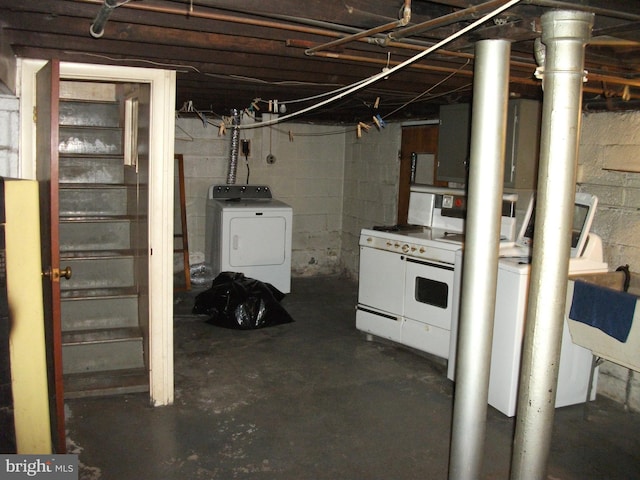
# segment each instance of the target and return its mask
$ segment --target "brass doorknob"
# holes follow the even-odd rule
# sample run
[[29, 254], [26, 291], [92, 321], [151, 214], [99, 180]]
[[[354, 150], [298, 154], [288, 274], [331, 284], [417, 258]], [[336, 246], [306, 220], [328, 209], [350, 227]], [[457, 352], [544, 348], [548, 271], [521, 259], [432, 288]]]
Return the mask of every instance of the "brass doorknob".
[[72, 270], [70, 266], [68, 266], [63, 270], [55, 268], [49, 268], [41, 273], [43, 277], [49, 277], [53, 281], [59, 281], [60, 278], [70, 279], [72, 276]]
[[72, 270], [70, 266], [67, 266], [65, 269], [60, 271], [60, 276], [68, 280], [69, 279], [71, 279], [72, 275]]

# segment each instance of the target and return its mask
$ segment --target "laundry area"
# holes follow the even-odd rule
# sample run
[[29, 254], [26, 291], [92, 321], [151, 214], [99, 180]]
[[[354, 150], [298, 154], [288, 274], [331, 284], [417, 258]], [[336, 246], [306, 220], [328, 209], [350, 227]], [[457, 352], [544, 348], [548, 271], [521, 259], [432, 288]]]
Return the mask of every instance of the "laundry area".
[[[233, 330], [212, 326], [202, 317], [190, 314], [194, 293], [175, 294], [176, 399], [172, 407], [152, 408], [143, 394], [66, 401], [69, 452], [79, 452], [81, 479], [225, 479], [238, 478], [281, 479], [447, 479], [454, 383], [446, 378], [446, 364], [437, 358], [384, 341], [368, 341], [354, 326], [354, 308], [357, 298], [357, 283], [340, 277], [294, 278], [291, 293], [281, 302], [296, 322], [257, 330]], [[621, 404], [601, 396], [587, 408], [579, 405], [557, 409], [548, 471], [550, 479], [634, 479], [640, 460], [640, 417], [625, 410]], [[515, 421], [492, 408], [488, 409], [486, 453], [481, 479], [508, 478]]]

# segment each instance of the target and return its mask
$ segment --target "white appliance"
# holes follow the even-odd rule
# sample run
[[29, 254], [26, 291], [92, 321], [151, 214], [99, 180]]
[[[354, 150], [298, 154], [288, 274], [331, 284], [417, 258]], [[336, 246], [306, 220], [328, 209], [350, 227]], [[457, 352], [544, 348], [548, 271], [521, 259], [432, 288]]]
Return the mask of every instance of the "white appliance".
[[[507, 416], [514, 416], [516, 412], [522, 349], [527, 306], [530, 271], [529, 257], [533, 228], [533, 211], [531, 203], [515, 246], [507, 244], [498, 263], [498, 272], [488, 399], [489, 404]], [[563, 331], [556, 397], [556, 408], [585, 402], [588, 390], [592, 358], [591, 351], [573, 344], [565, 318]], [[579, 215], [580, 221], [572, 240], [572, 256], [569, 266], [569, 274], [606, 272], [609, 266], [603, 262], [603, 252], [601, 239], [593, 233], [588, 233], [598, 200], [589, 195], [576, 195], [576, 212], [580, 212], [588, 205], [588, 215]], [[461, 249], [456, 255], [454, 309], [452, 325], [452, 336], [457, 337], [463, 256]], [[455, 381], [455, 344], [453, 344], [448, 367], [448, 378]], [[598, 376], [594, 376], [592, 399], [595, 398], [595, 383]]]
[[246, 276], [272, 285], [283, 293], [289, 293], [291, 288], [292, 213], [292, 208], [283, 202], [273, 199], [270, 187], [261, 185], [211, 185], [208, 191], [206, 210], [205, 262], [211, 266], [214, 275], [226, 271], [242, 273]]
[[[450, 355], [451, 342], [455, 343], [455, 337], [451, 337], [451, 323], [453, 314], [455, 254], [462, 246], [466, 200], [464, 191], [444, 188], [413, 185], [410, 194], [409, 219], [412, 224], [362, 229], [360, 237], [360, 262], [358, 304], [356, 314], [356, 327], [369, 335], [375, 335], [447, 359]], [[502, 234], [511, 241], [515, 230], [515, 195], [505, 195], [503, 211]]]

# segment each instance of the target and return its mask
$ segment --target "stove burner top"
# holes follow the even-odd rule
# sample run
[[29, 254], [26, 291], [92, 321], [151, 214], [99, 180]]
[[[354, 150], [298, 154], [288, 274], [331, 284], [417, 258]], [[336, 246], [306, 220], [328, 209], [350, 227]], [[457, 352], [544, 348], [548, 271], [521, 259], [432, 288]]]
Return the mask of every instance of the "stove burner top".
[[400, 225], [396, 225], [386, 226], [373, 226], [372, 230], [384, 232], [396, 232], [403, 233], [420, 232], [424, 231], [425, 227], [418, 225], [412, 225], [406, 224]]
[[464, 240], [465, 236], [463, 233], [453, 232], [447, 232], [449, 231], [443, 233], [445, 234], [437, 240], [439, 240], [447, 242], [458, 243], [464, 243]]

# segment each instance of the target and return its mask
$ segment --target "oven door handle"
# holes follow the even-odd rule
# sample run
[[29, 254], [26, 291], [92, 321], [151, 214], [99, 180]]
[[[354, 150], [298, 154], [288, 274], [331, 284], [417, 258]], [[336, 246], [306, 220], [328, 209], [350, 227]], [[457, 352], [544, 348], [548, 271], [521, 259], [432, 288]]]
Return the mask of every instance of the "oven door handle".
[[367, 313], [395, 321], [399, 321], [399, 320], [398, 316], [387, 314], [361, 306], [362, 305], [357, 305], [357, 310], [360, 310]]
[[428, 261], [420, 260], [413, 258], [411, 258], [407, 257], [406, 261], [409, 263], [413, 263], [426, 266], [442, 269], [443, 270], [454, 271], [454, 266], [449, 264], [444, 264], [436, 263]]

